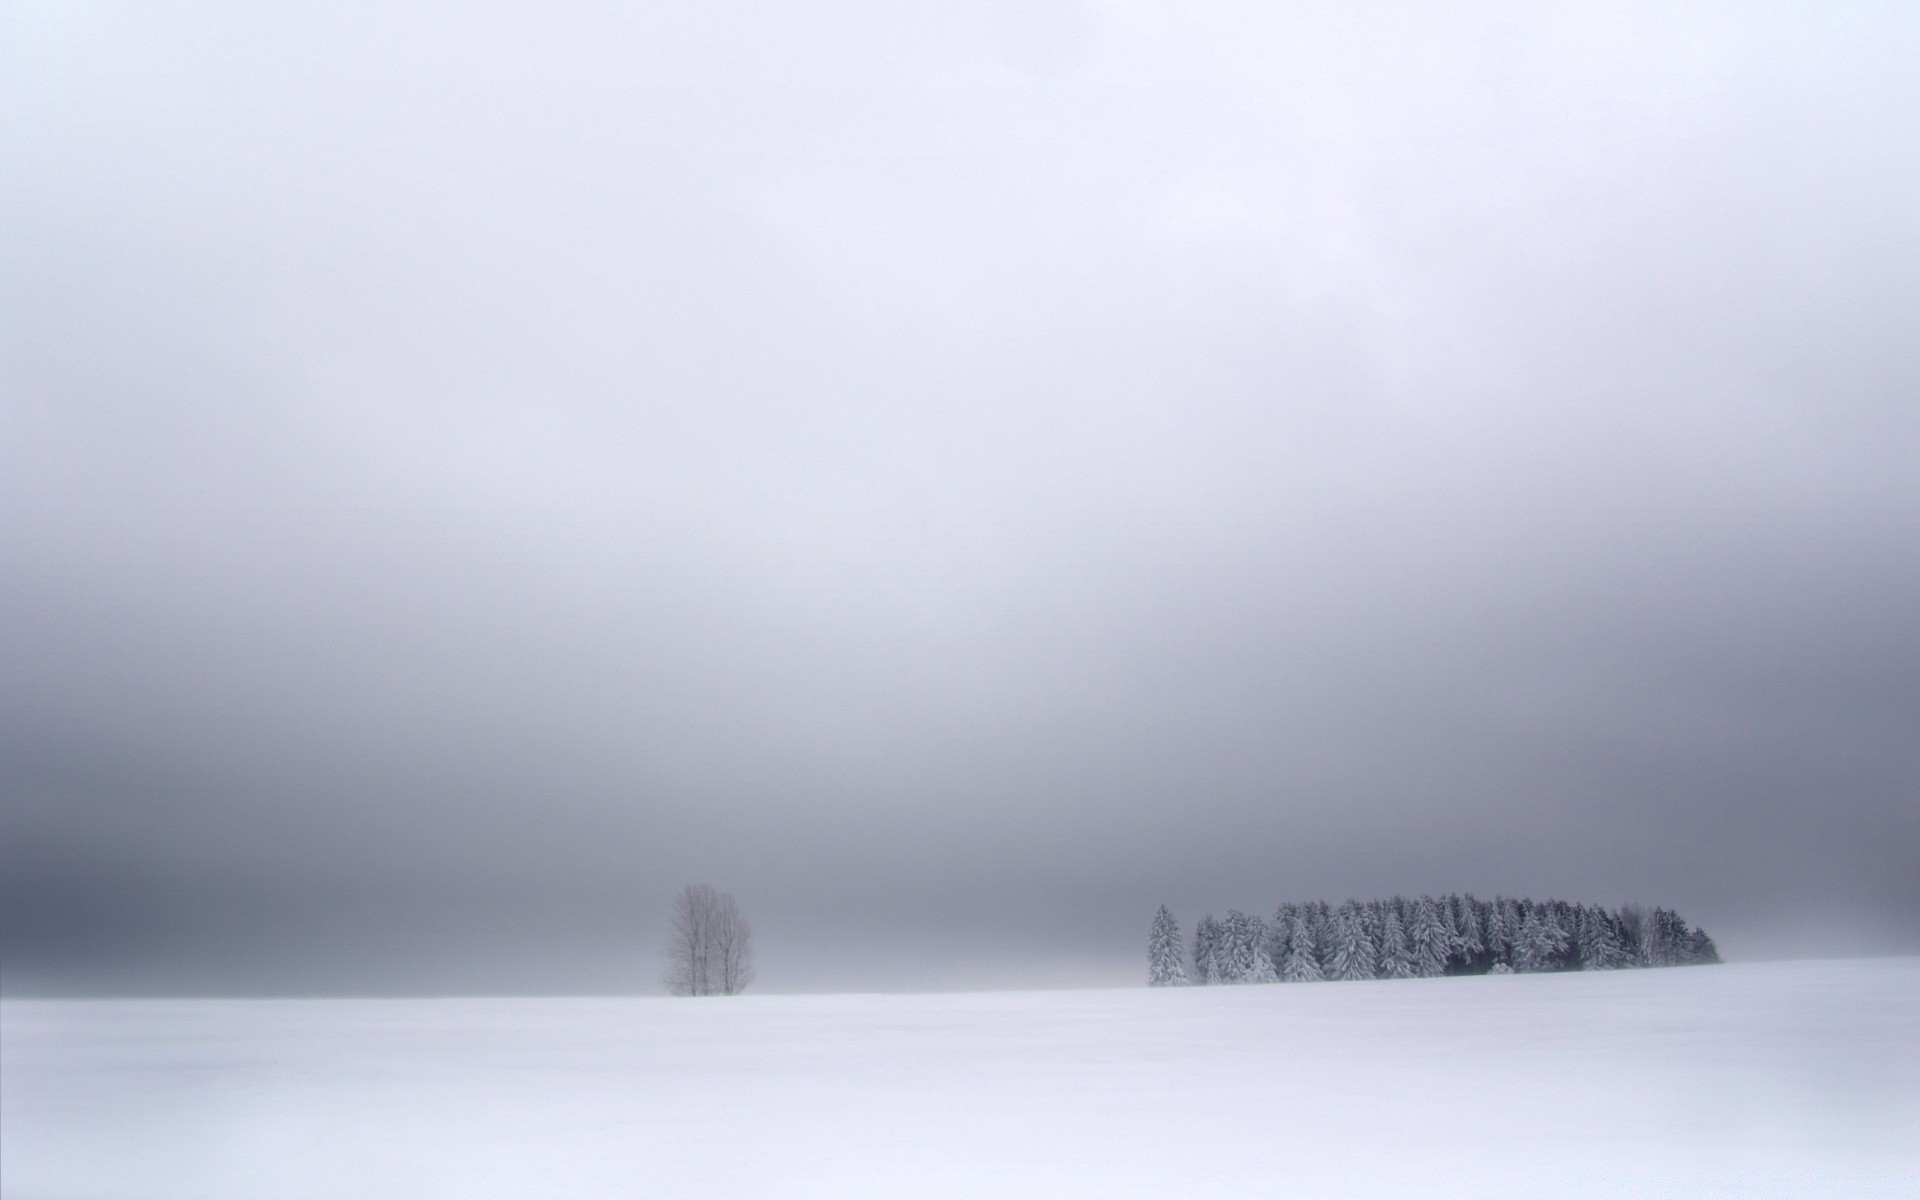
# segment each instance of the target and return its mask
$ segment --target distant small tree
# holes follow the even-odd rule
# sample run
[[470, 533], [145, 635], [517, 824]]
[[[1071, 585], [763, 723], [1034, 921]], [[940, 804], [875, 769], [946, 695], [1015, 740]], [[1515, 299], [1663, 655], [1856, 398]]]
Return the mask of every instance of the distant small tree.
[[674, 899], [672, 929], [665, 953], [664, 981], [672, 994], [689, 996], [732, 995], [742, 992], [753, 979], [751, 932], [733, 897], [706, 884], [686, 886]]
[[1188, 984], [1188, 978], [1184, 963], [1185, 951], [1179, 926], [1170, 910], [1164, 904], [1159, 907], [1151, 925], [1148, 952], [1149, 982], [1150, 986], [1176, 986]]

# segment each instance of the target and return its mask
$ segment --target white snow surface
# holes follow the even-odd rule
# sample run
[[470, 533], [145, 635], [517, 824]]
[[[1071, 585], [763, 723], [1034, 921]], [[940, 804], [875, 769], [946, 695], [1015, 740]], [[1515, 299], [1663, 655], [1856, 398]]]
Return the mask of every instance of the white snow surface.
[[112, 1001], [10, 1000], [0, 1004], [0, 1191], [10, 1200], [141, 1197], [837, 1197], [1740, 1197], [1920, 1197], [1920, 959], [1904, 958], [1552, 975], [1230, 987], [917, 995], [749, 995], [735, 998]]

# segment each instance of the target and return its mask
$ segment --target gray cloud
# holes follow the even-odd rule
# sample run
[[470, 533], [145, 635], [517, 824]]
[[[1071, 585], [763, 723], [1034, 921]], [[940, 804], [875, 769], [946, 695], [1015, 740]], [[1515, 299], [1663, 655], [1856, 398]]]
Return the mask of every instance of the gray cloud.
[[6, 20], [0, 194], [0, 448], [0, 852], [11, 989], [538, 989], [646, 986], [670, 891], [697, 878], [732, 888], [760, 927], [768, 986], [885, 986], [1130, 978], [1151, 907], [1263, 906], [1287, 897], [1462, 889], [1674, 902], [1736, 954], [1920, 948], [1920, 630], [1919, 96], [1914, 17], [1879, 5], [1550, 16], [1524, 9], [1003, 6], [969, 13], [533, 10], [255, 12], [24, 5]]

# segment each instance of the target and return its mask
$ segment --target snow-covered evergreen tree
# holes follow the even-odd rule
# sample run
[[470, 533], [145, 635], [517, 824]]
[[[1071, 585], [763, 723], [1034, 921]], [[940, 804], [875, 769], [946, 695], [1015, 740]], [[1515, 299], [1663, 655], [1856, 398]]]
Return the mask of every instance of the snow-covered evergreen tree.
[[1536, 906], [1527, 913], [1513, 944], [1511, 964], [1514, 970], [1521, 972], [1543, 972], [1558, 969], [1560, 957], [1567, 945], [1567, 937], [1554, 920], [1551, 910], [1544, 906]]
[[1652, 965], [1651, 941], [1650, 934], [1651, 924], [1644, 909], [1637, 904], [1626, 904], [1618, 911], [1617, 917], [1623, 945], [1631, 966], [1644, 967]]
[[1237, 911], [1229, 909], [1226, 915], [1220, 919], [1213, 954], [1213, 978], [1215, 983], [1230, 984], [1239, 982], [1235, 951], [1237, 917]]
[[1259, 917], [1236, 910], [1230, 910], [1221, 927], [1215, 950], [1216, 975], [1219, 982], [1232, 983], [1272, 982], [1276, 977], [1265, 948], [1266, 932], [1264, 923]]
[[1600, 909], [1605, 941], [1608, 945], [1602, 959], [1611, 964], [1600, 969], [1620, 969], [1634, 966], [1634, 950], [1624, 926], [1617, 912], [1604, 909]]
[[1267, 924], [1255, 913], [1247, 917], [1248, 935], [1248, 956], [1250, 964], [1240, 982], [1260, 984], [1279, 982], [1279, 978], [1272, 951], [1272, 936]]
[[1309, 934], [1318, 956], [1323, 978], [1328, 978], [1332, 960], [1333, 909], [1326, 901], [1316, 901], [1307, 907], [1306, 917]]
[[1413, 907], [1411, 920], [1407, 932], [1413, 972], [1416, 976], [1431, 977], [1443, 974], [1449, 957], [1451, 939], [1433, 900], [1423, 896]]
[[1281, 969], [1285, 959], [1291, 919], [1295, 910], [1295, 905], [1283, 903], [1277, 906], [1273, 915], [1266, 924], [1265, 953], [1275, 981], [1279, 981]]
[[1415, 977], [1416, 972], [1409, 942], [1400, 918], [1394, 907], [1388, 905], [1382, 913], [1380, 941], [1378, 948], [1376, 972], [1380, 978], [1395, 979]]
[[1653, 964], [1659, 966], [1682, 965], [1689, 961], [1691, 942], [1691, 931], [1678, 913], [1668, 909], [1656, 907], [1652, 915], [1653, 935], [1652, 954]]
[[1604, 908], [1595, 907], [1588, 910], [1585, 925], [1582, 931], [1583, 940], [1578, 949], [1583, 970], [1615, 970], [1629, 965], [1630, 961], [1616, 918]]
[[1589, 969], [1589, 951], [1592, 947], [1596, 936], [1594, 910], [1585, 905], [1577, 904], [1572, 907], [1572, 918], [1566, 927], [1569, 934], [1568, 962], [1570, 967], [1576, 969]]
[[1483, 937], [1479, 902], [1470, 895], [1450, 897], [1449, 907], [1452, 914], [1452, 938], [1448, 964], [1464, 971], [1478, 970], [1483, 961], [1486, 949]]
[[1384, 937], [1384, 917], [1387, 910], [1385, 903], [1377, 899], [1361, 905], [1361, 909], [1366, 932], [1375, 947], [1376, 959], [1375, 958], [1376, 974], [1378, 969], [1378, 953]]
[[1695, 965], [1704, 965], [1717, 964], [1722, 961], [1713, 940], [1701, 928], [1695, 928], [1690, 935], [1688, 963]]
[[1523, 925], [1526, 916], [1531, 907], [1530, 902], [1508, 897], [1500, 897], [1495, 901], [1502, 914], [1502, 922], [1507, 934], [1507, 956], [1510, 966], [1514, 941]]
[[1577, 910], [1577, 923], [1573, 933], [1574, 955], [1580, 970], [1612, 970], [1626, 965], [1627, 959], [1611, 917], [1604, 909], [1584, 906]]
[[1168, 907], [1162, 904], [1156, 913], [1151, 926], [1148, 951], [1149, 986], [1179, 986], [1189, 982], [1185, 966], [1185, 948], [1178, 924]]
[[1484, 908], [1481, 914], [1481, 924], [1486, 954], [1493, 963], [1510, 963], [1513, 938], [1518, 926], [1509, 923], [1507, 903], [1503, 898], [1497, 898]]
[[1243, 982], [1252, 965], [1252, 957], [1247, 945], [1248, 933], [1245, 914], [1236, 909], [1230, 909], [1220, 924], [1220, 931], [1214, 954], [1216, 982], [1234, 984]]
[[1286, 949], [1280, 967], [1281, 980], [1288, 982], [1311, 982], [1323, 980], [1325, 976], [1320, 964], [1320, 955], [1307, 914], [1297, 911], [1289, 918], [1286, 936]]
[[1332, 913], [1327, 976], [1336, 980], [1363, 980], [1376, 978], [1376, 948], [1368, 929], [1364, 910], [1358, 902], [1350, 900]]
[[1574, 936], [1578, 926], [1580, 906], [1565, 901], [1556, 900], [1546, 903], [1553, 924], [1560, 934], [1559, 941], [1560, 947], [1554, 969], [1563, 970], [1579, 969], [1580, 961], [1577, 949], [1574, 944]]
[[1203, 985], [1219, 982], [1216, 973], [1218, 945], [1220, 938], [1220, 925], [1211, 914], [1205, 914], [1196, 925], [1194, 936], [1192, 960], [1193, 969], [1192, 982]]

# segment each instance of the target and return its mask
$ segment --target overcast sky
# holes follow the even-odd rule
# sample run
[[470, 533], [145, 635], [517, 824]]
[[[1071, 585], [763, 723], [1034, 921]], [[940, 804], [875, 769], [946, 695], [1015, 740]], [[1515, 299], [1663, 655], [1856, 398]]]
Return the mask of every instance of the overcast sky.
[[652, 991], [672, 891], [699, 880], [733, 891], [757, 929], [763, 986], [780, 990], [1138, 981], [1150, 914], [1454, 890], [1676, 905], [1734, 956], [1920, 950], [1920, 17], [1912, 5], [1073, 5], [171, 5], [17, 2], [0, 9], [0, 903], [10, 992]]

